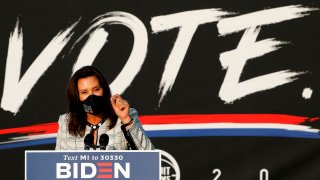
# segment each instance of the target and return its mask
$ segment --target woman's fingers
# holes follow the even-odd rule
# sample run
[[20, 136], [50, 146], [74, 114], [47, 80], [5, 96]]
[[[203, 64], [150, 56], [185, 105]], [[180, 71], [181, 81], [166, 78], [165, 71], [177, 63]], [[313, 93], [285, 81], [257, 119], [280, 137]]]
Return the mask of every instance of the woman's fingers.
[[125, 123], [129, 121], [131, 119], [129, 115], [129, 110], [130, 106], [128, 102], [126, 100], [122, 99], [120, 95], [116, 94], [110, 98], [112, 106], [115, 112], [122, 122]]
[[116, 94], [114, 95], [110, 98], [112, 106], [115, 108], [117, 108], [121, 110], [121, 111], [129, 107], [129, 103], [126, 100], [122, 99], [120, 95]]

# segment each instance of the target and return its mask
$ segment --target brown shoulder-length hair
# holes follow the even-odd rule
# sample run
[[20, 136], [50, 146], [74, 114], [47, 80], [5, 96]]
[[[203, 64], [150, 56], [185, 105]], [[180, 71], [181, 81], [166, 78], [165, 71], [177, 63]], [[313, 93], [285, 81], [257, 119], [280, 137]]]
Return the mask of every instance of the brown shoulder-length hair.
[[114, 111], [111, 104], [110, 100], [111, 96], [110, 88], [102, 74], [98, 69], [92, 66], [84, 66], [75, 72], [71, 78], [67, 87], [67, 92], [66, 92], [68, 103], [68, 109], [69, 117], [68, 130], [70, 135], [84, 137], [87, 122], [86, 117], [86, 113], [83, 108], [82, 102], [80, 101], [78, 87], [78, 80], [82, 78], [87, 78], [85, 77], [94, 76], [98, 78], [99, 84], [102, 88], [104, 97], [107, 102], [107, 106], [103, 111], [103, 118], [107, 118], [111, 120], [109, 125], [109, 129], [112, 129], [116, 124], [117, 120], [117, 116]]

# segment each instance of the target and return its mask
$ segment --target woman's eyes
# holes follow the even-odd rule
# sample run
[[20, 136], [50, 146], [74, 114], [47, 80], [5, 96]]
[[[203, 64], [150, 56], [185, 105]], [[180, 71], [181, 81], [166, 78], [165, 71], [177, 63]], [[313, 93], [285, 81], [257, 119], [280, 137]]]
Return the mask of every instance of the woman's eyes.
[[[100, 92], [101, 90], [101, 88], [97, 88], [93, 89], [93, 92]], [[81, 91], [80, 94], [86, 95], [87, 93], [88, 95], [88, 91]]]

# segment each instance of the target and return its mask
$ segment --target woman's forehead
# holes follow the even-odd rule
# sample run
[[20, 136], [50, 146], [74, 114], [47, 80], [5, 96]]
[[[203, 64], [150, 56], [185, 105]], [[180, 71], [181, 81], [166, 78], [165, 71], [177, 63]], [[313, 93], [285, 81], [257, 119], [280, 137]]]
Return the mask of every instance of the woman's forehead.
[[92, 88], [96, 87], [100, 85], [99, 82], [98, 78], [95, 76], [87, 76], [89, 77], [81, 78], [79, 79], [77, 84], [78, 86], [78, 88], [79, 90], [83, 89]]

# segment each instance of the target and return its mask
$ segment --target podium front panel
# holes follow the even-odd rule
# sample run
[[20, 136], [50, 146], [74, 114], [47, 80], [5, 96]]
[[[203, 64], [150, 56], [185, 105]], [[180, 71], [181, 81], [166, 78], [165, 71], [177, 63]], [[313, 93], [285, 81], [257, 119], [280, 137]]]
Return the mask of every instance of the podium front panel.
[[45, 180], [68, 179], [112, 179], [151, 180], [155, 180], [160, 179], [160, 151], [25, 151], [25, 180], [40, 180], [47, 179]]

